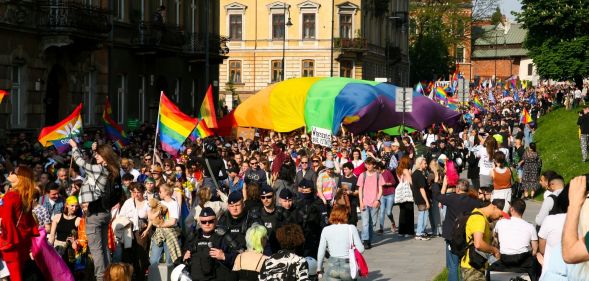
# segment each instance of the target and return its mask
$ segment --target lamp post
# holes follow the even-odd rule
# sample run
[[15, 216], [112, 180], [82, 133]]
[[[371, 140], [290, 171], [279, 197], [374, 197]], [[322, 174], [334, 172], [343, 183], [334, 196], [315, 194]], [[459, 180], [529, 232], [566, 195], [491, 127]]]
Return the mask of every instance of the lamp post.
[[[386, 43], [385, 44], [385, 70], [387, 79], [388, 81], [389, 69], [390, 50], [389, 46], [390, 44], [388, 28], [389, 24], [387, 23]], [[393, 22], [401, 21], [403, 19], [399, 16], [389, 16], [385, 18], [388, 19], [386, 20]], [[397, 30], [397, 28], [395, 28], [395, 33]], [[393, 80], [391, 76], [391, 83], [392, 81]], [[397, 42], [398, 44], [398, 39]]]
[[[285, 77], [285, 55], [286, 39], [287, 27], [289, 27], [293, 25], [291, 21], [290, 14], [289, 12], [289, 14], [288, 21], [285, 23], [283, 35], [283, 43], [282, 58], [281, 69], [282, 67], [281, 76], [281, 81], [284, 81]], [[290, 5], [284, 3], [283, 10], [284, 18], [286, 18], [287, 6], [288, 5], [288, 9], [290, 9]]]

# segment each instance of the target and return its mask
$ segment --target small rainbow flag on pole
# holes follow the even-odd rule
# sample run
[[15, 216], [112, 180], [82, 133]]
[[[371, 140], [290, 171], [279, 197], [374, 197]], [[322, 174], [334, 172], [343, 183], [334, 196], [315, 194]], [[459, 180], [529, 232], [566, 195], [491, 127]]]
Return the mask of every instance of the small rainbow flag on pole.
[[5, 96], [6, 97], [8, 95], [8, 91], [4, 90], [1, 90], [0, 88], [0, 104], [1, 104]]
[[213, 131], [210, 130], [207, 125], [206, 121], [202, 118], [191, 134], [189, 138], [193, 141], [196, 141], [197, 137], [203, 139], [210, 136], [214, 135]]
[[483, 105], [478, 96], [475, 96], [473, 100], [473, 105], [480, 110], [483, 110], [484, 109]]
[[421, 83], [422, 82], [418, 82], [418, 84], [416, 86], [415, 91], [418, 93], [423, 95], [425, 92], [423, 87]]
[[159, 118], [158, 127], [162, 149], [171, 155], [175, 157], [186, 139], [194, 129], [198, 121], [198, 118], [193, 118], [181, 112], [175, 104], [166, 97], [162, 90], [160, 97]]
[[441, 86], [437, 86], [436, 88], [435, 95], [437, 99], [446, 101], [448, 97], [446, 92]]
[[70, 139], [77, 139], [82, 132], [82, 120], [81, 116], [82, 104], [81, 102], [70, 115], [60, 122], [52, 126], [44, 127], [39, 135], [38, 140], [44, 147], [49, 147], [53, 145], [57, 148], [58, 152], [63, 153], [70, 149], [69, 142]]
[[528, 110], [524, 108], [520, 119], [520, 123], [524, 124], [528, 124], [532, 122], [532, 120], [531, 116], [528, 111]]
[[107, 137], [112, 141], [116, 147], [120, 150], [130, 143], [126, 134], [120, 125], [115, 122], [112, 117], [112, 109], [108, 96], [105, 102], [105, 106], [102, 117], [104, 125], [105, 132]]
[[209, 85], [203, 101], [201, 105], [200, 110], [198, 116], [201, 120], [206, 120], [206, 124], [211, 128], [216, 128], [218, 127], [215, 108], [214, 106], [213, 97], [212, 85]]

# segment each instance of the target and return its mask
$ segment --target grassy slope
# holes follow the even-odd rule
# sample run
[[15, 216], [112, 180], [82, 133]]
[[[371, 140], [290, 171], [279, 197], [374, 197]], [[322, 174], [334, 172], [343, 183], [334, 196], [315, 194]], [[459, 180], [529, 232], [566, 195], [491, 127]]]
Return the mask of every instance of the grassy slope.
[[542, 170], [554, 170], [563, 176], [567, 182], [574, 177], [589, 172], [589, 163], [583, 163], [582, 161], [578, 135], [578, 127], [576, 123], [578, 117], [577, 110], [567, 111], [561, 108], [548, 114], [544, 117], [540, 118], [538, 128], [534, 136], [534, 140], [537, 144], [538, 150], [543, 162]]

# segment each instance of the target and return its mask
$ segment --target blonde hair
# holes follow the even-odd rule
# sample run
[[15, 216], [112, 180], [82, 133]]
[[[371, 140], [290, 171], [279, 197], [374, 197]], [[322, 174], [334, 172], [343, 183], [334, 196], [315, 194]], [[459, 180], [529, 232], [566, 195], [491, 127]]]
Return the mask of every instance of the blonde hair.
[[267, 229], [263, 226], [257, 223], [255, 223], [247, 230], [245, 238], [246, 242], [246, 246], [248, 250], [257, 252], [258, 253], [262, 253], [264, 249], [263, 241], [267, 238]]
[[418, 156], [420, 157], [417, 157], [414, 164], [413, 169], [412, 171], [414, 172], [420, 168], [419, 166], [420, 166], [423, 161], [425, 161], [425, 158], [422, 156]]
[[206, 186], [201, 187], [198, 192], [199, 204], [202, 207], [204, 207], [204, 204], [209, 201], [212, 197], [212, 195], [210, 187]]
[[104, 277], [105, 281], [130, 281], [132, 280], [133, 268], [130, 264], [122, 263], [111, 263], [107, 268], [105, 272]]
[[173, 196], [172, 195], [174, 191], [174, 186], [169, 184], [170, 183], [163, 183], [158, 186], [160, 188], [164, 187], [163, 188], [167, 191], [165, 192], [168, 192], [169, 196]]

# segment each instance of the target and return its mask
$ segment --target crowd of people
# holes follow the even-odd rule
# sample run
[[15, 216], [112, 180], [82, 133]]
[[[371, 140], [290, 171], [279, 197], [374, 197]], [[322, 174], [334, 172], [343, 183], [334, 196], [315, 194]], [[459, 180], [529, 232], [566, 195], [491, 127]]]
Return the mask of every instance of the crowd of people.
[[[356, 277], [350, 269], [349, 249], [354, 248], [361, 253], [372, 248], [375, 234], [393, 233], [403, 239], [445, 239], [448, 280], [485, 280], [485, 271], [511, 271], [527, 273], [532, 280], [583, 280], [586, 275], [583, 262], [589, 260], [585, 239], [588, 205], [584, 203], [585, 177], [577, 178], [568, 186], [556, 171], [542, 171], [542, 161], [533, 139], [537, 117], [559, 104], [558, 95], [569, 86], [542, 86], [520, 91], [518, 100], [506, 99], [502, 89], [480, 96], [486, 109], [468, 108], [457, 125], [434, 124], [422, 132], [392, 136], [381, 133], [358, 135], [348, 134], [334, 137], [330, 147], [317, 146], [305, 132], [277, 133], [259, 130], [253, 139], [212, 137], [187, 142], [179, 155], [172, 157], [153, 147], [155, 126], [146, 124], [130, 134], [130, 144], [121, 151], [115, 150], [100, 131], [86, 132], [79, 142], [70, 141], [71, 153], [60, 154], [53, 148], [44, 148], [25, 134], [18, 134], [0, 149], [0, 179], [5, 185], [0, 203], [0, 250], [4, 267], [0, 271], [0, 277], [21, 280], [33, 274], [42, 280], [155, 280], [177, 268], [193, 280], [337, 280], [352, 280]], [[539, 190], [545, 190], [542, 206], [533, 225], [522, 219], [528, 199], [534, 198]], [[524, 109], [531, 113], [534, 122], [519, 122]], [[394, 205], [400, 210], [397, 219], [393, 214]], [[579, 222], [584, 236], [576, 235]], [[390, 229], [385, 228], [385, 219], [390, 221]]]

